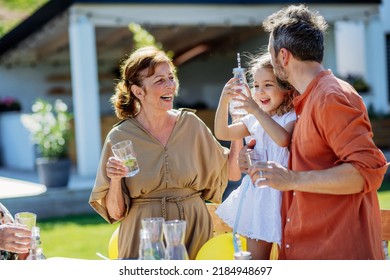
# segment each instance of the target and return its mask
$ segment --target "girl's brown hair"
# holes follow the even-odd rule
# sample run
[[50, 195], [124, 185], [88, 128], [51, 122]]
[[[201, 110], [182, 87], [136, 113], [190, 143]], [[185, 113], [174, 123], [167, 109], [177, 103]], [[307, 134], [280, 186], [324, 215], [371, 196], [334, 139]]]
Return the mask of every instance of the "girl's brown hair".
[[115, 92], [110, 99], [111, 103], [115, 110], [116, 116], [120, 119], [127, 119], [135, 116], [140, 112], [141, 106], [140, 100], [138, 98], [131, 90], [131, 85], [136, 85], [143, 88], [143, 78], [141, 74], [143, 70], [147, 69], [147, 73], [146, 77], [153, 75], [157, 65], [161, 63], [168, 63], [173, 72], [175, 81], [177, 85], [176, 92], [177, 93], [179, 87], [179, 83], [177, 78], [176, 69], [171, 60], [165, 52], [153, 46], [149, 46], [137, 49], [130, 54], [127, 59], [124, 59], [120, 66], [120, 75], [121, 77], [115, 87]]
[[[279, 117], [284, 114], [293, 110], [293, 102], [292, 102], [295, 97], [300, 94], [290, 85], [278, 79], [276, 79], [278, 85], [281, 90], [284, 91], [285, 97], [283, 103], [276, 109], [276, 113]], [[260, 54], [256, 56], [250, 56], [249, 71], [253, 80], [254, 75], [257, 70], [262, 68], [274, 70], [271, 61], [271, 56], [269, 52], [265, 52]]]

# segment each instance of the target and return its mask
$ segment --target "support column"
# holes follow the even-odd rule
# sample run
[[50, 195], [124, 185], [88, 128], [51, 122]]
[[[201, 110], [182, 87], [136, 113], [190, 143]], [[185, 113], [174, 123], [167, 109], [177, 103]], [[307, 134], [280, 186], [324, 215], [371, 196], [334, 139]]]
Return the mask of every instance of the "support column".
[[325, 37], [325, 50], [324, 55], [323, 64], [326, 69], [331, 69], [334, 74], [338, 74], [337, 71], [337, 66], [336, 59], [337, 61], [336, 50], [336, 46], [335, 29], [334, 24], [330, 24], [328, 28]]
[[388, 92], [387, 79], [386, 56], [386, 52], [385, 48], [386, 46], [384, 30], [380, 20], [378, 16], [371, 18], [369, 22], [365, 23], [365, 29], [366, 55], [365, 55], [367, 71], [367, 80], [371, 88], [371, 96], [368, 96], [370, 99], [374, 108], [375, 112], [381, 113], [385, 113], [389, 112]]
[[100, 112], [96, 47], [95, 30], [93, 25], [87, 16], [83, 15], [77, 15], [71, 11], [69, 27], [69, 36], [71, 67], [72, 89], [74, 112], [76, 149], [77, 155], [77, 170], [79, 176], [86, 177], [95, 176], [101, 152]]

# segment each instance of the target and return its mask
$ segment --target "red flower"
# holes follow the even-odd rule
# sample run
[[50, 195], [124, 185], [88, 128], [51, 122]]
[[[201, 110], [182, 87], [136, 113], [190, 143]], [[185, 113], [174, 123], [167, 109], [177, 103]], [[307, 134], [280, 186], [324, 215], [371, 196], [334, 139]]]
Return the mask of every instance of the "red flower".
[[21, 105], [19, 101], [12, 97], [8, 96], [5, 97], [1, 98], [0, 99], [0, 112], [19, 111], [21, 110]]

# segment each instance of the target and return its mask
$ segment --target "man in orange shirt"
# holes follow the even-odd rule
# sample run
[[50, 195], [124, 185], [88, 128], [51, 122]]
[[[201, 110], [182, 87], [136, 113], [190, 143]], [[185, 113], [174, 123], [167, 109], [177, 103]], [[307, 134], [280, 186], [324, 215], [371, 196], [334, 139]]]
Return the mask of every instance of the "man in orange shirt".
[[263, 184], [283, 191], [282, 216], [283, 236], [280, 259], [383, 259], [384, 255], [382, 246], [380, 212], [377, 191], [381, 184], [388, 165], [383, 154], [375, 145], [372, 138], [372, 131], [366, 108], [361, 98], [351, 85], [335, 77], [330, 70], [325, 70], [322, 64], [324, 49], [324, 33], [328, 25], [322, 16], [303, 5], [291, 5], [269, 16], [263, 23], [265, 30], [270, 33], [268, 49], [271, 54], [275, 73], [280, 80], [288, 82], [298, 90], [300, 94], [294, 101], [297, 120], [292, 138], [289, 170], [275, 163], [271, 163], [264, 167], [251, 167], [249, 172], [254, 182], [260, 175], [266, 179]]

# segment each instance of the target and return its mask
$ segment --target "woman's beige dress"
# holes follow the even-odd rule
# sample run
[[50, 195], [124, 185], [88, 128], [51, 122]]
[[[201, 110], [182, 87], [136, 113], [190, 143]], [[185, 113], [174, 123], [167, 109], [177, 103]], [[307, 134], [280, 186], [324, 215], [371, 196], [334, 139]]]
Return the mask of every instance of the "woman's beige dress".
[[208, 200], [219, 203], [228, 181], [227, 167], [228, 149], [222, 147], [205, 124], [192, 112], [182, 110], [170, 137], [165, 147], [142, 127], [138, 121], [132, 118], [122, 122], [110, 131], [105, 141], [102, 152], [96, 180], [89, 201], [92, 207], [104, 218], [111, 223], [117, 222], [109, 216], [106, 207], [105, 198], [109, 188], [109, 181], [105, 169], [107, 160], [112, 155], [111, 146], [120, 141], [128, 139], [132, 140], [137, 157], [140, 171], [136, 176], [122, 179], [122, 189], [127, 208], [126, 216], [121, 221], [119, 233], [119, 258], [138, 259], [139, 235], [142, 217], [163, 217], [167, 220], [183, 219], [187, 222], [185, 242], [190, 259], [194, 259], [201, 246], [212, 237], [213, 231], [211, 218], [203, 200]]

